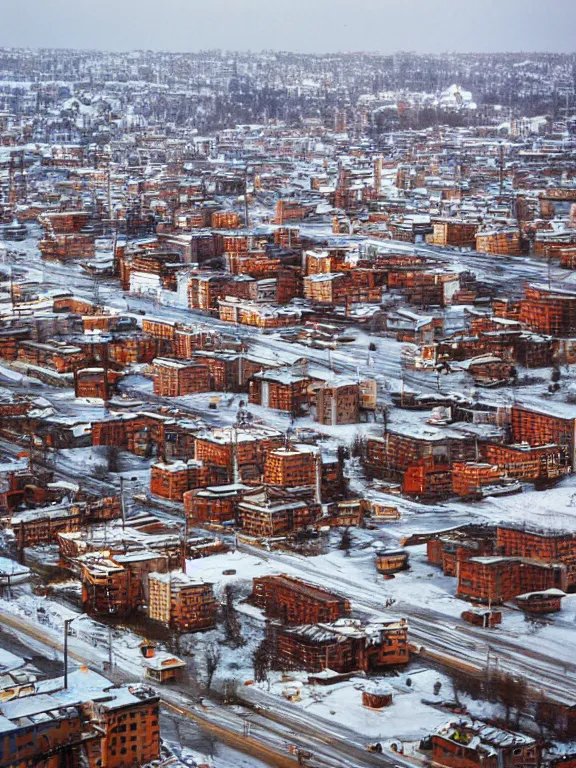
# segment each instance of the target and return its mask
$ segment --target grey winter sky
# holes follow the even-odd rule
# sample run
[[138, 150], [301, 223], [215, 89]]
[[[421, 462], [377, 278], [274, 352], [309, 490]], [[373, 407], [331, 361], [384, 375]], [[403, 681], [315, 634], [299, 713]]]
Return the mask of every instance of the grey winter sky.
[[302, 52], [363, 51], [391, 52], [405, 50], [424, 52], [574, 51], [576, 35], [576, 0], [0, 0], [0, 46], [89, 48], [111, 50], [150, 49], [180, 51], [193, 51], [211, 48], [246, 50], [276, 49]]

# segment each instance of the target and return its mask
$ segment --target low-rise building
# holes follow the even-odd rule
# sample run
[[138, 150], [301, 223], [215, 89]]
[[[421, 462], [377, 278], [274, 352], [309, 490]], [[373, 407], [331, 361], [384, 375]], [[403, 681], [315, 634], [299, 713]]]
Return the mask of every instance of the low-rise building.
[[565, 565], [568, 584], [574, 584], [576, 580], [576, 534], [566, 531], [545, 530], [523, 525], [509, 525], [501, 524], [496, 527], [496, 546], [499, 553], [508, 556], [523, 557], [541, 561], [547, 563], [560, 563]]
[[44, 768], [85, 765], [89, 768], [138, 768], [160, 757], [159, 712], [159, 698], [151, 688], [137, 684], [117, 686], [102, 676], [83, 667], [68, 674], [68, 688], [64, 688], [63, 678], [43, 682], [42, 692], [30, 692], [23, 697], [0, 702], [0, 766], [17, 766], [40, 765]]
[[274, 649], [272, 657], [278, 668], [304, 669], [311, 672], [319, 672], [327, 669], [340, 673], [361, 671], [370, 672], [386, 667], [404, 664], [409, 661], [408, 638], [408, 630], [406, 620], [376, 622], [364, 625], [357, 621], [349, 619], [341, 619], [331, 624], [310, 624], [295, 626], [282, 626], [274, 622], [270, 624], [269, 629]]
[[201, 488], [208, 484], [209, 471], [204, 462], [193, 459], [187, 461], [157, 462], [151, 466], [150, 488], [152, 494], [174, 501], [183, 501], [184, 493], [195, 488]]
[[246, 493], [255, 489], [241, 483], [221, 486], [213, 486], [202, 489], [188, 491], [183, 495], [184, 507], [186, 517], [191, 524], [208, 523], [220, 525], [237, 521], [237, 506]]
[[319, 423], [329, 425], [351, 424], [359, 422], [360, 408], [360, 386], [358, 381], [339, 377], [325, 383], [318, 388], [317, 393], [316, 419]]
[[538, 561], [511, 557], [490, 556], [486, 557], [475, 557], [460, 561], [458, 572], [458, 580], [457, 595], [476, 601], [496, 604], [509, 601], [524, 593], [557, 588], [564, 590], [566, 586], [566, 567], [560, 564], [549, 564]]
[[154, 682], [162, 684], [174, 682], [180, 680], [186, 667], [186, 663], [180, 659], [166, 652], [159, 652], [155, 651], [153, 656], [145, 659], [143, 663], [146, 670], [145, 677]]
[[303, 529], [314, 522], [320, 517], [321, 509], [319, 504], [301, 500], [293, 501], [280, 498], [272, 498], [265, 491], [247, 496], [237, 506], [243, 532], [250, 536], [262, 538], [272, 537]]
[[148, 577], [149, 593], [148, 614], [151, 619], [159, 622], [179, 632], [190, 632], [211, 629], [215, 627], [217, 604], [213, 593], [212, 584], [191, 577], [179, 571], [170, 571], [166, 573], [150, 573]]
[[266, 457], [269, 451], [284, 445], [284, 436], [279, 430], [261, 425], [254, 426], [225, 427], [199, 432], [195, 437], [195, 459], [204, 462], [209, 469], [210, 481], [207, 485], [216, 485], [232, 483], [245, 480], [259, 480], [262, 475]]
[[250, 599], [257, 607], [262, 608], [268, 617], [278, 619], [287, 624], [300, 624], [329, 623], [348, 616], [350, 612], [350, 605], [349, 601], [327, 590], [307, 583], [299, 579], [283, 575], [262, 577], [253, 579], [253, 591]]
[[502, 729], [467, 718], [450, 721], [436, 730], [432, 737], [432, 757], [435, 765], [444, 768], [465, 768], [482, 765], [486, 768], [540, 768], [541, 748], [536, 739], [526, 735]]
[[157, 358], [153, 361], [154, 373], [154, 393], [164, 397], [176, 397], [196, 393], [210, 391], [210, 374], [207, 366], [191, 361], [183, 361], [164, 358]]
[[297, 370], [291, 369], [277, 369], [254, 374], [249, 383], [249, 402], [264, 407], [288, 412], [295, 415], [300, 415], [308, 403], [308, 395], [307, 391], [310, 381], [309, 377]]
[[264, 482], [271, 485], [275, 485], [285, 488], [314, 487], [318, 480], [318, 462], [322, 460], [318, 451], [314, 446], [299, 445], [290, 445], [272, 450], [267, 455], [264, 467]]

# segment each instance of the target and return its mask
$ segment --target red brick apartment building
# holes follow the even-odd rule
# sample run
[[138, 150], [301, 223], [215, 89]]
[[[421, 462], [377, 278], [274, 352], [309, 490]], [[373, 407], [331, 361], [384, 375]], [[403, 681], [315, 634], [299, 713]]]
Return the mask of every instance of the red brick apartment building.
[[183, 501], [184, 493], [192, 489], [205, 487], [208, 483], [209, 471], [202, 461], [191, 459], [187, 461], [157, 462], [151, 465], [150, 489], [152, 494], [174, 501]]
[[238, 505], [238, 512], [243, 532], [250, 536], [259, 537], [272, 537], [282, 535], [293, 531], [302, 529], [318, 520], [321, 514], [320, 504], [302, 500], [295, 500], [271, 497], [265, 490], [247, 495]]
[[108, 400], [115, 387], [118, 380], [122, 374], [103, 368], [88, 368], [86, 369], [80, 369], [75, 371], [75, 396], [78, 398], [98, 398], [104, 400]]
[[89, 524], [107, 521], [119, 518], [121, 514], [120, 498], [116, 497], [106, 497], [93, 502], [79, 502], [75, 504], [58, 504], [38, 509], [22, 511], [12, 518], [10, 524], [14, 534], [15, 540], [19, 548], [53, 544], [57, 542], [57, 538], [60, 533], [77, 531]]
[[500, 470], [498, 466], [487, 463], [475, 462], [455, 462], [452, 467], [452, 490], [455, 495], [466, 497], [474, 497], [482, 494], [483, 488], [491, 485], [498, 484], [504, 476], [504, 472]]
[[456, 577], [459, 569], [459, 563], [470, 558], [494, 554], [496, 534], [493, 527], [470, 525], [465, 527], [434, 536], [427, 541], [427, 558], [430, 563], [441, 567], [444, 575]]
[[217, 602], [213, 593], [212, 584], [193, 578], [179, 571], [174, 571], [166, 573], [150, 573], [148, 577], [149, 590], [148, 613], [150, 619], [157, 621], [179, 632], [190, 632], [213, 629], [216, 625]]
[[230, 297], [218, 300], [219, 316], [222, 321], [230, 322], [236, 324], [243, 324], [263, 328], [278, 328], [298, 324], [302, 318], [302, 312], [296, 307], [279, 307], [254, 301], [247, 301]]
[[198, 433], [195, 437], [195, 458], [205, 463], [210, 472], [210, 484], [225, 484], [245, 480], [260, 480], [268, 452], [284, 445], [284, 434], [273, 428], [259, 425], [255, 427], [224, 427]]
[[53, 340], [45, 343], [30, 341], [22, 341], [18, 348], [18, 360], [23, 363], [47, 368], [55, 371], [60, 374], [73, 372], [76, 367], [86, 366], [90, 361], [80, 347], [63, 342]]
[[264, 407], [288, 412], [296, 415], [300, 414], [308, 403], [308, 386], [311, 378], [296, 371], [288, 369], [277, 369], [254, 374], [249, 383], [249, 399], [250, 403]]
[[319, 423], [329, 425], [350, 424], [359, 422], [360, 410], [360, 387], [357, 381], [341, 378], [326, 383], [320, 386], [317, 393], [316, 419]]
[[314, 486], [317, 482], [318, 468], [318, 462], [322, 460], [316, 448], [308, 445], [288, 446], [272, 450], [267, 455], [264, 467], [264, 483], [286, 488], [290, 487], [295, 488]]
[[82, 592], [82, 606], [84, 611], [90, 615], [122, 615], [130, 612], [129, 573], [123, 566], [106, 557], [91, 558], [81, 564]]
[[[79, 571], [81, 561], [77, 562], [81, 555], [94, 553], [97, 558], [105, 551], [109, 557], [121, 559], [125, 555], [136, 553], [153, 553], [166, 558], [170, 568], [175, 568], [181, 565], [183, 544], [181, 533], [174, 525], [143, 512], [122, 522], [118, 521], [106, 526], [92, 526], [73, 533], [62, 533], [58, 535], [58, 542], [62, 563]], [[165, 570], [158, 567], [156, 570]]]
[[382, 300], [382, 284], [383, 276], [373, 270], [358, 268], [352, 271], [321, 273], [310, 275], [303, 279], [303, 287], [304, 297], [315, 303], [333, 306], [354, 303], [363, 303], [367, 302], [378, 303]]
[[221, 392], [248, 392], [248, 381], [255, 374], [270, 366], [269, 362], [248, 354], [214, 350], [198, 350], [191, 353], [192, 360], [208, 367], [210, 378], [210, 390]]
[[[40, 704], [39, 697], [32, 696], [19, 708], [20, 716], [12, 715], [13, 706], [0, 707], [0, 766], [9, 768], [33, 765], [38, 765], [42, 768], [59, 768], [63, 764], [78, 768], [80, 764], [80, 754], [86, 750], [91, 742], [96, 740], [97, 734], [93, 727], [85, 724], [81, 708], [75, 705], [63, 705], [52, 697]], [[18, 704], [22, 705], [22, 699], [17, 699]]]
[[433, 234], [427, 238], [428, 242], [441, 246], [453, 246], [474, 248], [476, 244], [476, 234], [479, 227], [478, 223], [456, 218], [434, 218], [431, 222], [433, 226]]
[[306, 624], [329, 623], [348, 616], [350, 612], [350, 605], [349, 601], [324, 589], [309, 584], [299, 579], [283, 575], [262, 577], [253, 579], [253, 591], [250, 599], [256, 606], [264, 610], [268, 617], [281, 620], [284, 624]]
[[531, 446], [527, 444], [517, 445], [501, 445], [494, 443], [485, 443], [480, 445], [480, 455], [487, 462], [504, 471], [507, 477], [533, 482], [544, 480], [558, 479], [570, 472], [570, 458], [566, 448], [559, 445], [545, 445]]
[[[427, 486], [439, 485], [438, 478], [442, 479], [441, 470], [449, 471], [451, 479], [451, 489], [454, 494], [466, 497], [473, 497], [481, 494], [486, 486], [499, 484], [506, 479], [516, 479], [540, 484], [558, 480], [571, 471], [574, 440], [574, 419], [539, 414], [534, 411], [514, 406], [511, 411], [511, 420], [514, 444], [479, 443], [474, 451], [478, 457], [471, 458], [471, 442], [460, 444], [461, 450], [455, 453], [448, 439], [443, 447], [439, 432], [436, 449], [432, 454], [424, 449], [425, 439], [408, 441], [405, 435], [389, 437], [387, 447], [382, 439], [374, 438], [369, 442], [368, 463], [369, 471], [393, 478], [402, 477], [403, 489], [406, 493], [422, 493]], [[436, 466], [442, 449], [447, 459], [445, 466]], [[463, 461], [458, 455], [468, 457]], [[412, 464], [406, 466], [409, 457]], [[452, 456], [451, 464], [447, 461]]]
[[92, 756], [91, 768], [139, 768], [149, 762], [158, 759], [160, 751], [159, 698], [153, 690], [145, 686], [134, 685], [119, 689], [117, 696], [108, 701], [92, 701], [89, 707], [90, 719], [96, 729], [103, 735]]
[[540, 768], [542, 751], [537, 741], [531, 737], [502, 729], [468, 718], [463, 718], [445, 723], [432, 736], [432, 757], [434, 765], [443, 768]]
[[238, 504], [247, 492], [254, 491], [254, 488], [240, 483], [228, 485], [216, 486], [187, 491], [183, 496], [185, 516], [191, 524], [206, 523], [220, 525], [237, 521]]
[[475, 441], [469, 436], [432, 428], [428, 428], [412, 434], [389, 431], [381, 438], [370, 438], [367, 443], [366, 470], [369, 475], [388, 479], [401, 484], [403, 492], [409, 495], [437, 497], [450, 495], [452, 488], [452, 463], [459, 461], [473, 461], [475, 457]]
[[208, 311], [218, 311], [218, 300], [226, 295], [226, 288], [230, 281], [230, 275], [224, 274], [207, 273], [191, 275], [188, 284], [188, 304], [191, 309], [200, 309]]
[[157, 358], [153, 360], [154, 393], [164, 397], [175, 397], [210, 391], [210, 373], [208, 367], [197, 362], [185, 361], [163, 358]]
[[544, 286], [529, 285], [525, 290], [525, 296], [520, 303], [520, 321], [531, 330], [535, 332], [558, 337], [576, 336], [576, 293], [570, 291], [552, 290]]
[[488, 603], [501, 603], [509, 601], [522, 594], [554, 588], [565, 590], [567, 583], [565, 566], [561, 564], [550, 564], [539, 561], [513, 557], [489, 556], [485, 557], [475, 557], [459, 561], [457, 595], [476, 601]]
[[67, 691], [62, 689], [62, 681], [52, 680], [54, 693], [34, 694], [0, 703], [0, 766], [12, 768], [35, 765], [44, 768], [81, 768], [138, 768], [160, 757], [159, 714], [159, 698], [150, 687], [135, 684], [118, 687], [97, 673], [83, 669], [69, 673], [69, 687]]
[[[526, 443], [533, 446], [555, 445], [565, 449], [570, 467], [572, 471], [576, 465], [576, 417], [568, 412], [558, 415], [558, 405], [554, 404], [548, 413], [545, 409], [538, 410], [532, 407], [513, 406], [511, 410], [511, 419], [512, 441], [516, 443]], [[571, 406], [570, 411], [574, 410]]]
[[137, 610], [148, 602], [148, 574], [152, 572], [165, 572], [168, 566], [168, 558], [163, 554], [154, 551], [143, 550], [108, 556], [108, 552], [91, 552], [76, 558], [81, 571], [82, 585], [82, 609], [91, 616], [126, 615]]
[[567, 583], [571, 585], [576, 583], [576, 534], [563, 531], [548, 531], [532, 529], [525, 527], [499, 525], [496, 529], [496, 548], [499, 553], [507, 556], [529, 558], [548, 563], [560, 563], [566, 566]]
[[405, 619], [364, 625], [350, 619], [342, 619], [332, 624], [311, 624], [296, 626], [282, 626], [273, 621], [269, 626], [269, 631], [274, 650], [272, 654], [273, 662], [279, 668], [304, 669], [311, 672], [318, 672], [327, 669], [340, 673], [346, 673], [359, 671], [370, 672], [389, 666], [405, 664], [409, 660], [407, 623]]
[[182, 416], [178, 416], [177, 412], [172, 410], [167, 414], [160, 409], [153, 411], [120, 414], [97, 422], [92, 422], [92, 444], [96, 446], [115, 446], [126, 450], [139, 456], [162, 455], [179, 456], [188, 458], [194, 451], [194, 435], [201, 430], [196, 423]]
[[298, 201], [282, 199], [284, 200], [278, 200], [276, 204], [276, 212], [274, 222], [281, 225], [291, 221], [303, 220], [308, 212], [314, 209], [314, 206], [304, 206]]

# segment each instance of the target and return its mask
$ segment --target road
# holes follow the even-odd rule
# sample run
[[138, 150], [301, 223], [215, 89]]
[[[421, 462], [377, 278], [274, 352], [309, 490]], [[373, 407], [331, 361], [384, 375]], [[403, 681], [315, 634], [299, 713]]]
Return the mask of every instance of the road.
[[288, 565], [312, 583], [342, 593], [352, 601], [354, 609], [372, 616], [386, 615], [395, 618], [405, 617], [409, 619], [409, 636], [412, 643], [422, 647], [421, 654], [449, 668], [480, 675], [485, 674], [490, 661], [497, 663], [500, 670], [525, 679], [533, 691], [554, 702], [571, 705], [576, 704], [576, 663], [571, 661], [572, 653], [561, 659], [532, 647], [528, 647], [501, 633], [474, 627], [430, 609], [425, 609], [405, 601], [397, 601], [392, 611], [387, 607], [381, 584], [347, 578], [338, 572], [332, 574], [305, 557], [289, 553], [269, 552], [240, 542], [237, 549], [273, 563], [280, 569]]
[[[376, 343], [377, 351], [369, 355], [368, 338], [361, 334], [359, 344], [346, 344], [330, 353], [330, 359], [327, 351], [315, 349], [298, 343], [288, 343], [282, 340], [278, 334], [266, 335], [257, 328], [229, 323], [200, 311], [161, 305], [151, 297], [136, 296], [122, 293], [116, 278], [104, 278], [97, 282], [85, 273], [78, 264], [42, 261], [33, 236], [17, 246], [26, 254], [26, 262], [22, 261], [21, 266], [29, 271], [31, 278], [42, 280], [47, 288], [60, 289], [64, 286], [74, 288], [75, 293], [91, 300], [98, 300], [108, 308], [128, 314], [136, 310], [164, 320], [192, 324], [199, 324], [220, 332], [233, 335], [249, 342], [251, 353], [281, 361], [293, 361], [303, 357], [325, 368], [331, 367], [336, 373], [372, 375], [382, 382], [392, 379], [398, 381], [403, 378], [406, 384], [427, 391], [435, 391], [437, 387], [436, 376], [403, 372], [400, 359], [401, 345], [391, 339], [369, 339]], [[369, 241], [386, 250], [395, 250], [397, 245], [406, 247], [408, 245], [376, 241]], [[133, 318], [141, 322], [141, 316], [136, 313]]]
[[[200, 703], [194, 702], [184, 688], [161, 688], [156, 689], [164, 708], [191, 721], [220, 741], [248, 755], [253, 756], [274, 767], [291, 768], [298, 763], [287, 751], [291, 745], [313, 752], [314, 759], [305, 763], [312, 768], [363, 768], [370, 765], [376, 768], [412, 767], [420, 764], [411, 759], [366, 753], [363, 739], [353, 731], [307, 714], [263, 693], [242, 693], [241, 698], [252, 706], [259, 705], [259, 711], [244, 710], [239, 714], [238, 708], [222, 706], [211, 701]], [[26, 637], [45, 648], [47, 653], [63, 651], [63, 642], [49, 630], [21, 617], [0, 609], [0, 617], [3, 627], [15, 630], [19, 639]], [[102, 674], [102, 665], [95, 648], [87, 646], [76, 638], [69, 638], [69, 658]], [[115, 678], [117, 682], [135, 680], [134, 668], [124, 669], [118, 665], [122, 658], [115, 656]]]
[[[398, 602], [393, 609], [409, 619], [411, 640], [420, 646], [422, 654], [451, 668], [484, 675], [490, 657], [498, 659], [499, 668], [524, 678], [532, 688], [553, 701], [575, 703], [576, 664], [565, 658], [561, 661], [540, 649], [527, 647], [502, 634], [471, 627], [431, 609], [424, 610], [407, 602]], [[246, 339], [255, 354], [288, 361], [303, 357], [327, 368], [329, 364], [328, 353], [299, 344], [287, 344], [277, 334], [268, 336], [249, 326], [236, 326], [184, 308], [160, 306], [153, 299], [123, 295], [115, 279], [103, 280], [96, 291], [95, 281], [84, 273], [78, 265], [41, 262], [35, 244], [31, 242], [26, 246], [27, 268], [41, 276], [50, 287], [72, 286], [78, 294], [93, 299], [96, 292], [105, 305], [122, 311], [139, 309], [162, 319], [199, 324]], [[350, 734], [339, 728], [335, 735], [318, 727], [317, 719], [293, 714], [293, 708], [284, 703], [269, 711], [268, 717], [255, 716], [254, 730], [248, 745], [243, 734], [244, 722], [222, 707], [208, 714], [188, 702], [170, 701], [168, 692], [162, 692], [163, 700], [168, 705], [185, 709], [184, 716], [211, 727], [224, 729], [231, 739], [242, 741], [247, 752], [259, 738], [259, 749], [278, 749], [280, 738], [285, 749], [287, 723], [294, 722], [294, 730], [303, 745], [313, 744], [326, 765], [399, 765], [399, 759], [362, 754]], [[498, 259], [497, 270], [493, 257], [401, 243], [365, 240], [366, 245], [375, 245], [384, 250], [425, 253], [448, 265], [455, 264], [474, 271], [494, 284], [506, 295], [516, 292], [523, 281], [548, 281], [548, 266], [544, 261], [522, 258]], [[291, 561], [308, 580], [339, 592], [344, 589], [356, 608], [370, 615], [388, 613], [380, 586], [319, 572], [315, 564], [293, 555], [270, 553], [241, 544], [240, 549], [273, 561], [280, 567]], [[400, 357], [401, 344], [373, 338], [379, 350], [372, 354], [370, 366], [366, 335], [360, 334], [357, 342], [332, 352], [330, 362], [335, 372], [355, 374], [358, 370], [384, 381], [399, 380], [403, 375]], [[424, 374], [404, 374], [404, 380], [413, 388], [432, 391], [436, 389], [436, 377]], [[87, 488], [103, 491], [103, 485], [77, 471]], [[552, 269], [550, 276], [551, 286], [562, 286], [564, 274]], [[218, 417], [192, 408], [182, 408], [193, 415], [217, 421]], [[343, 763], [330, 763], [330, 752], [337, 749]], [[287, 763], [279, 763], [276, 753], [272, 765], [295, 764], [291, 758], [281, 758]], [[245, 697], [264, 698], [254, 688]], [[274, 721], [280, 714], [282, 723]]]

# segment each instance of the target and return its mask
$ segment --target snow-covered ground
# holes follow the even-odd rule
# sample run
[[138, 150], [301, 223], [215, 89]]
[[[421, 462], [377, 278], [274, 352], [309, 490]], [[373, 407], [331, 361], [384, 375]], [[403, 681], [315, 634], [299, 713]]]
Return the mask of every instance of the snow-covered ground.
[[[398, 521], [373, 524], [373, 530], [354, 530], [350, 557], [336, 548], [338, 532], [332, 534], [332, 551], [309, 559], [289, 553], [244, 550], [187, 562], [187, 572], [214, 584], [216, 596], [222, 600], [226, 585], [233, 585], [237, 601], [248, 597], [253, 577], [274, 573], [288, 573], [324, 585], [351, 598], [353, 608], [365, 614], [408, 615], [410, 621], [429, 621], [429, 631], [443, 635], [457, 649], [458, 634], [466, 642], [469, 637], [459, 618], [467, 604], [455, 597], [456, 580], [445, 576], [426, 561], [424, 546], [410, 547], [410, 568], [387, 581], [375, 571], [373, 543], [397, 546], [412, 533], [434, 531], [473, 521], [533, 523], [541, 527], [574, 530], [576, 521], [576, 478], [571, 477], [544, 493], [529, 489], [515, 496], [491, 498], [472, 504], [456, 500], [428, 505], [382, 493], [375, 484], [367, 484], [354, 461], [348, 464], [353, 492], [396, 505], [401, 515]], [[167, 319], [204, 325], [236, 334], [250, 342], [250, 351], [266, 360], [288, 363], [307, 356], [310, 367], [329, 373], [329, 366], [346, 373], [374, 376], [379, 383], [384, 402], [401, 386], [426, 391], [457, 391], [475, 395], [479, 401], [509, 406], [515, 399], [565, 415], [576, 416], [576, 405], [569, 402], [576, 387], [576, 371], [563, 369], [560, 392], [551, 396], [547, 390], [551, 370], [520, 371], [520, 387], [486, 391], [476, 390], [467, 374], [459, 370], [437, 381], [436, 375], [401, 371], [401, 345], [393, 338], [372, 336], [364, 330], [353, 330], [354, 341], [330, 353], [283, 341], [279, 334], [263, 335], [257, 329], [231, 326], [175, 306], [156, 306], [148, 297], [123, 296], [114, 281], [105, 281], [98, 287], [102, 301], [117, 310], [142, 309]], [[394, 689], [394, 705], [382, 711], [367, 710], [361, 703], [362, 678], [326, 687], [307, 685], [305, 675], [295, 675], [289, 682], [271, 674], [270, 693], [282, 701], [287, 687], [299, 687], [295, 707], [324, 720], [343, 722], [369, 739], [416, 741], [448, 717], [438, 704], [451, 684], [433, 669], [410, 669], [395, 676], [381, 677]], [[264, 634], [264, 620], [260, 611], [242, 601], [238, 604], [245, 644], [238, 650], [227, 644], [222, 628], [181, 638], [181, 645], [195, 674], [204, 679], [206, 649], [214, 645], [221, 650], [213, 685], [221, 689], [232, 679], [243, 685], [253, 678], [252, 655]], [[573, 658], [573, 635], [576, 623], [576, 595], [568, 595], [559, 614], [536, 620], [511, 607], [505, 607], [502, 628], [493, 631], [473, 630], [489, 645], [491, 637], [506, 637], [521, 655], [534, 647], [558, 661], [558, 669]], [[88, 423], [107, 416], [103, 403], [75, 399], [71, 390], [46, 387], [3, 364], [0, 368], [0, 385], [11, 391], [24, 386], [47, 395], [63, 417]], [[71, 285], [78, 294], [93, 298], [96, 283], [75, 264], [41, 264], [36, 244], [37, 230], [31, 226], [31, 235], [20, 248], [27, 258], [19, 263], [31, 279], [44, 280], [47, 287]], [[232, 424], [246, 395], [207, 393], [171, 399], [170, 404], [203, 416], [209, 423]], [[29, 618], [37, 616], [40, 605], [46, 608], [46, 631], [60, 635], [66, 610], [56, 601], [37, 598], [25, 590], [12, 601], [0, 600], [0, 609]], [[382, 434], [382, 425], [372, 423], [335, 427], [321, 426], [308, 417], [296, 420], [296, 428], [311, 429], [322, 435], [322, 447], [333, 449], [340, 444], [350, 445], [357, 435]], [[88, 448], [61, 451], [51, 457], [60, 471], [78, 476], [99, 474], [106, 460], [101, 450]], [[129, 667], [142, 673], [138, 637], [129, 631], [114, 633], [114, 653]], [[392, 429], [418, 430], [425, 426], [430, 412], [393, 409], [388, 420]], [[495, 278], [487, 258], [454, 252], [450, 257], [456, 269], [474, 268], [481, 278]], [[152, 383], [137, 366], [121, 386], [142, 396], [144, 403], [153, 396]], [[288, 414], [250, 405], [252, 415], [285, 432], [294, 425]], [[531, 277], [543, 274], [544, 267], [534, 260], [520, 259], [508, 263], [510, 275]], [[126, 456], [140, 489], [148, 488], [148, 461]], [[462, 321], [460, 308], [447, 314], [450, 326], [457, 329]], [[485, 704], [476, 702], [470, 709], [477, 716], [491, 715]], [[97, 652], [105, 660], [107, 652], [107, 634]], [[442, 695], [435, 700], [434, 683], [442, 682]], [[218, 408], [212, 411], [208, 405], [219, 396]]]
[[[363, 736], [366, 740], [414, 742], [423, 738], [449, 718], [450, 710], [443, 706], [443, 702], [454, 702], [454, 695], [450, 678], [436, 670], [418, 667], [414, 667], [400, 673], [392, 672], [386, 676], [354, 677], [347, 681], [326, 686], [307, 683], [307, 673], [270, 673], [270, 683], [258, 683], [258, 687], [284, 699], [290, 697], [294, 706], [325, 720], [339, 723]], [[385, 688], [392, 693], [392, 705], [380, 709], [371, 709], [362, 704], [362, 691], [373, 688]], [[460, 696], [461, 703], [469, 708], [470, 712], [478, 717], [491, 717], [500, 713], [498, 707], [484, 702], [475, 702], [467, 696]]]

